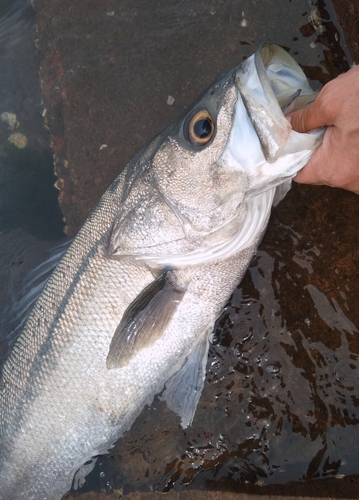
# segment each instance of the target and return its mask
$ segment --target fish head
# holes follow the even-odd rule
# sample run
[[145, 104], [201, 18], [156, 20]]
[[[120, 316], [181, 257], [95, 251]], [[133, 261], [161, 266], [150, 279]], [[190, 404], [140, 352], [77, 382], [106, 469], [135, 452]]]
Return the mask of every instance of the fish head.
[[150, 265], [167, 266], [195, 265], [227, 257], [253, 244], [265, 227], [272, 204], [285, 195], [294, 176], [306, 163], [321, 141], [323, 129], [302, 135], [293, 131], [284, 113], [313, 101], [316, 96], [298, 64], [280, 46], [264, 45], [251, 57], [218, 78], [183, 117], [157, 138], [128, 170], [122, 211], [114, 226], [109, 247], [110, 254], [145, 261]]

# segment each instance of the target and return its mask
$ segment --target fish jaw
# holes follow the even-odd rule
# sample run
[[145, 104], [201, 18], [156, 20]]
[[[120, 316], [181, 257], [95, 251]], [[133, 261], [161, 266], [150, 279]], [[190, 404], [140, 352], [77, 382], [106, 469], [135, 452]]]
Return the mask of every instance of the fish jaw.
[[247, 192], [247, 196], [254, 196], [266, 190], [291, 180], [308, 161], [311, 155], [322, 142], [324, 129], [317, 129], [311, 132], [302, 134], [293, 130], [282, 109], [286, 110], [286, 103], [291, 101], [292, 95], [295, 102], [291, 103], [290, 109], [302, 107], [314, 100], [317, 94], [311, 88], [305, 75], [293, 58], [281, 47], [274, 45], [265, 45], [241, 64], [236, 71], [236, 85], [239, 94], [235, 108], [234, 121], [229, 139], [222, 156], [223, 163], [229, 168], [242, 169], [249, 175], [251, 185]]

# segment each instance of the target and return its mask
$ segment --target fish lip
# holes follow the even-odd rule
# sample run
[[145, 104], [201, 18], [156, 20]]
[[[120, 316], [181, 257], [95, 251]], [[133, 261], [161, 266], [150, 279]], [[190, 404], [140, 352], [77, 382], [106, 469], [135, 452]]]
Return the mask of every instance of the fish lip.
[[258, 49], [255, 54], [242, 63], [237, 69], [235, 83], [236, 87], [239, 92], [260, 141], [265, 158], [268, 163], [273, 163], [279, 158], [280, 152], [288, 137], [291, 131], [291, 126], [282, 113], [277, 100], [270, 84], [266, 69], [273, 57], [273, 45], [265, 44]]
[[[267, 162], [272, 163], [277, 161], [292, 131], [292, 127], [283, 112], [282, 106], [287, 107], [287, 102], [291, 103], [291, 96], [295, 100], [302, 92], [314, 100], [316, 93], [312, 90], [304, 73], [296, 61], [280, 46], [273, 44], [262, 44], [254, 54], [240, 64], [236, 71], [235, 85], [245, 106], [261, 144], [262, 150]], [[274, 68], [281, 65], [283, 69], [276, 72], [270, 69], [271, 62]], [[282, 94], [286, 95], [284, 103], [280, 104], [279, 100], [284, 98]], [[280, 92], [281, 85], [287, 89]], [[277, 96], [274, 90], [277, 86], [277, 92]]]
[[302, 89], [299, 99], [303, 96], [312, 98], [315, 94], [301, 68], [284, 49], [273, 45], [265, 45], [236, 68], [234, 85], [237, 93], [237, 99], [234, 110], [231, 130], [227, 142], [220, 159], [222, 165], [231, 170], [245, 172], [249, 180], [245, 197], [250, 198], [285, 183], [289, 186], [289, 182], [308, 161], [312, 153], [320, 146], [325, 129], [316, 129], [307, 133], [300, 133], [293, 130], [282, 109], [291, 103], [293, 95], [298, 94], [298, 88]]

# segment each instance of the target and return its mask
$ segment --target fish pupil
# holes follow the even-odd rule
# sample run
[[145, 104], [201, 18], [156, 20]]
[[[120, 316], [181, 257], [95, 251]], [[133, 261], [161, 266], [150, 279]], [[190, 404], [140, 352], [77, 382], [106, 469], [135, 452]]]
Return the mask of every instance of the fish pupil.
[[200, 139], [208, 137], [211, 133], [212, 127], [211, 122], [207, 119], [200, 119], [195, 123], [194, 127], [194, 131], [197, 137], [202, 138]]

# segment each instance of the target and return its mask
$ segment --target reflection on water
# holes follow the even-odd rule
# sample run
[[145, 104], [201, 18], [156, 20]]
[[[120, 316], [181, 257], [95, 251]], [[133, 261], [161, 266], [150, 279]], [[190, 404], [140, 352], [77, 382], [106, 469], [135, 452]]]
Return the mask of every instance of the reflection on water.
[[[296, 187], [274, 213], [267, 234], [241, 285], [235, 291], [217, 324], [210, 349], [205, 386], [192, 427], [182, 431], [177, 418], [159, 399], [143, 411], [131, 430], [117, 443], [110, 457], [101, 457], [83, 490], [121, 488], [125, 491], [223, 487], [237, 489], [245, 483], [272, 484], [355, 473], [359, 450], [358, 397], [359, 318], [357, 308], [359, 273], [358, 233], [359, 198], [346, 193], [318, 188]], [[37, 2], [40, 18], [52, 27], [44, 36], [43, 45], [58, 55], [44, 86], [52, 84], [48, 106], [49, 124], [54, 134], [60, 96], [66, 96], [62, 126], [56, 129], [56, 135], [66, 134], [72, 172], [64, 161], [59, 167], [78, 183], [70, 194], [76, 216], [85, 207], [75, 226], [105, 186], [100, 183], [112, 177], [105, 168], [110, 162], [116, 172], [150, 136], [178, 116], [218, 73], [254, 51], [261, 40], [280, 43], [296, 56], [309, 76], [323, 83], [346, 67], [344, 46], [337, 43], [337, 29], [330, 18], [307, 1], [254, 3], [249, 1], [173, 2], [109, 2], [101, 12], [88, 1], [85, 12], [58, 0], [47, 5], [58, 10], [58, 16], [40, 10], [43, 2]], [[0, 252], [2, 275], [1, 303], [22, 287], [17, 280], [43, 257], [43, 239], [58, 239], [62, 226], [52, 188], [52, 167], [48, 152], [49, 136], [42, 128], [42, 107], [36, 72], [31, 84], [23, 52], [10, 52], [21, 46], [24, 25], [15, 17], [17, 43], [8, 45], [1, 69], [6, 92], [0, 95], [1, 112], [15, 112], [29, 141], [24, 152], [8, 148], [6, 124], [1, 124], [0, 177], [1, 213]], [[115, 26], [115, 36], [99, 37], [104, 26]], [[166, 106], [168, 92], [175, 96], [175, 106]], [[16, 78], [8, 71], [12, 53]], [[13, 81], [25, 77], [26, 82], [12, 88]], [[76, 162], [84, 164], [84, 171], [75, 171]], [[93, 144], [109, 143], [101, 152]], [[1, 41], [8, 20], [0, 25]], [[23, 46], [31, 47], [31, 36]], [[77, 22], [73, 28], [69, 14]], [[119, 164], [120, 152], [124, 160]]]

